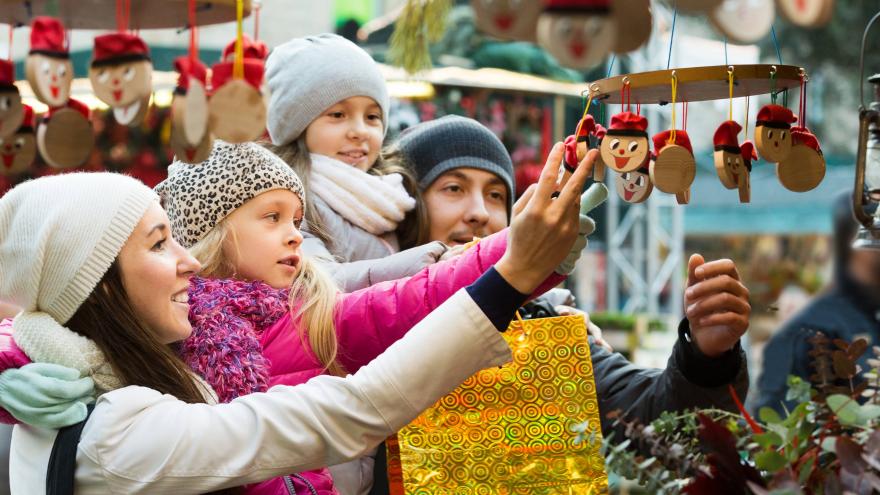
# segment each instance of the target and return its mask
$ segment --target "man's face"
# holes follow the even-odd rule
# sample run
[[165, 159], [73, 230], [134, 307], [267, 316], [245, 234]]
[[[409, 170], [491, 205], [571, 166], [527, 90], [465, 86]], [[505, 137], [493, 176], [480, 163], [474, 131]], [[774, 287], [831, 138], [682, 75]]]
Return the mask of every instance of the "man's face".
[[499, 231], [506, 227], [509, 221], [507, 212], [508, 192], [504, 182], [496, 175], [486, 171], [472, 168], [456, 168], [441, 175], [423, 192], [430, 224], [430, 241], [438, 240], [450, 245], [457, 245], [469, 242], [475, 237], [484, 237]]

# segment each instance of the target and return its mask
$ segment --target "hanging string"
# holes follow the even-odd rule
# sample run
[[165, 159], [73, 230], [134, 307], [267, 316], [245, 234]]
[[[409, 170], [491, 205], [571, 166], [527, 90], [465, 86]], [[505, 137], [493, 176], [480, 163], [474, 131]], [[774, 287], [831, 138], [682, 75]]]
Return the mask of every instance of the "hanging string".
[[190, 28], [190, 39], [189, 54], [191, 61], [195, 62], [198, 58], [198, 33], [196, 13], [196, 0], [188, 0], [188, 20]]
[[806, 129], [806, 114], [807, 110], [806, 103], [807, 93], [806, 95], [807, 89], [806, 85], [808, 81], [806, 74], [802, 72], [800, 75], [801, 83], [800, 99], [799, 108], [799, 126]]
[[8, 54], [7, 59], [10, 63], [12, 61], [13, 53], [13, 25], [9, 23], [8, 51]]
[[243, 0], [236, 0], [236, 25], [237, 35], [236, 39], [234, 60], [233, 67], [233, 79], [244, 79], [243, 46]]
[[624, 82], [621, 88], [621, 111], [631, 111], [631, 89], [629, 80], [626, 78], [624, 78]]
[[674, 70], [671, 79], [671, 109], [672, 107], [671, 116], [671, 131], [669, 137], [667, 141], [668, 144], [674, 144], [676, 136], [676, 109], [677, 87], [677, 78]]
[[[57, 0], [49, 0], [46, 5], [46, 15], [53, 17], [58, 17], [58, 7]], [[29, 18], [33, 12], [30, 12], [31, 6], [31, 2], [26, 2], [29, 12]]]
[[725, 65], [729, 65], [728, 58], [727, 39], [726, 35], [725, 37], [724, 35], [723, 45], [724, 49], [724, 55]]
[[599, 121], [600, 124], [605, 125], [605, 105], [599, 103], [599, 110], [600, 114]]
[[637, 116], [638, 115], [640, 115], [640, 102], [637, 102], [636, 109]]
[[770, 76], [770, 81], [771, 89], [770, 93], [771, 99], [771, 104], [775, 105], [777, 100], [776, 81], [776, 67], [771, 65]]
[[616, 54], [612, 54], [606, 76], [606, 78], [610, 77], [616, 58]]
[[771, 23], [771, 32], [774, 45], [777, 55], [779, 64], [781, 65], [783, 64], [783, 60], [782, 60], [780, 48], [775, 31], [775, 29]]
[[745, 132], [744, 135], [748, 137], [749, 117], [749, 110], [750, 100], [749, 102], [750, 97], [747, 95], [745, 99], [745, 111], [744, 128]]
[[579, 136], [582, 126], [584, 119], [588, 114], [592, 101], [592, 92], [587, 101], [581, 118], [578, 124], [575, 132], [575, 136]]
[[116, 9], [117, 31], [122, 32], [126, 31], [128, 29], [130, 22], [130, 0], [116, 0]]
[[733, 110], [733, 102], [734, 82], [733, 69], [729, 67], [728, 71], [729, 93], [729, 120], [733, 120], [732, 114]]
[[683, 116], [683, 123], [682, 128], [685, 132], [687, 130], [688, 110], [688, 102], [684, 101], [686, 102], [682, 102], [683, 112], [682, 110]]
[[677, 16], [677, 9], [674, 5], [674, 12], [673, 19], [670, 36], [670, 40], [668, 54], [667, 65], [666, 69], [668, 70], [670, 66], [674, 35]]
[[260, 18], [261, 2], [260, 1], [253, 2], [254, 18], [254, 41], [257, 41], [259, 38], [259, 24]]

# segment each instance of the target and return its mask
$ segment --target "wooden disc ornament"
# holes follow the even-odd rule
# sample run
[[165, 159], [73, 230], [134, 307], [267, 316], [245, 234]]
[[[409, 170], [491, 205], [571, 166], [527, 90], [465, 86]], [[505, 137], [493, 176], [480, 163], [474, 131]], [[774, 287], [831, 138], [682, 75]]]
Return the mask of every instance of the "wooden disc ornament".
[[210, 155], [213, 145], [213, 137], [210, 132], [205, 132], [201, 141], [194, 146], [183, 141], [183, 133], [175, 128], [173, 121], [169, 144], [176, 159], [182, 162], [193, 164], [197, 164], [206, 160]]
[[208, 102], [206, 90], [207, 74], [207, 67], [196, 59], [188, 56], [176, 58], [174, 65], [179, 74], [178, 84], [174, 92], [171, 106], [172, 132], [180, 134], [178, 141], [192, 147], [197, 147], [202, 143], [204, 136], [208, 131]]
[[49, 165], [56, 168], [68, 168], [80, 166], [86, 162], [92, 150], [94, 143], [94, 134], [89, 118], [89, 109], [85, 104], [73, 99], [69, 99], [68, 104], [63, 107], [51, 109], [43, 118], [37, 130], [36, 142], [40, 154]]
[[770, 32], [775, 15], [774, 0], [725, 0], [722, 4], [710, 12], [710, 22], [719, 32], [733, 42], [745, 44], [752, 44], [762, 39]]
[[696, 164], [688, 134], [683, 130], [675, 130], [672, 137], [673, 131], [669, 130], [656, 134], [653, 138], [656, 157], [649, 167], [651, 181], [654, 186], [661, 191], [672, 194], [676, 194], [688, 190], [695, 178], [696, 172]]
[[788, 108], [778, 105], [773, 104], [764, 106], [760, 109], [756, 118], [754, 138], [758, 154], [768, 162], [777, 163], [785, 160], [791, 149], [791, 124], [797, 122], [796, 116]]
[[653, 21], [650, 0], [615, 0], [612, 7], [613, 18], [617, 27], [613, 49], [615, 53], [621, 54], [633, 51], [645, 44], [649, 39], [652, 31]]
[[611, 13], [610, 0], [546, 0], [544, 10], [538, 18], [537, 29], [538, 44], [565, 66], [576, 69], [586, 69], [602, 62], [614, 47], [617, 34], [617, 24]]
[[817, 138], [808, 129], [801, 127], [791, 128], [792, 140], [791, 150], [786, 159], [778, 163], [776, 167], [777, 176], [780, 182], [786, 189], [796, 192], [805, 192], [813, 189], [819, 185], [825, 176], [826, 163]]
[[14, 83], [15, 79], [14, 64], [10, 61], [4, 60], [0, 60], [0, 137], [8, 137], [14, 134], [22, 125], [23, 120], [25, 116], [25, 111], [18, 88]]
[[650, 154], [650, 149], [648, 135], [646, 131], [648, 123], [646, 118], [631, 112], [622, 112], [613, 116], [610, 126], [602, 140], [600, 151], [603, 161], [606, 166], [619, 173], [634, 171], [646, 164]]
[[629, 203], [641, 203], [647, 200], [653, 190], [653, 185], [650, 179], [649, 170], [647, 166], [645, 166], [628, 172], [624, 172], [618, 175], [616, 181], [616, 189], [619, 196], [625, 201]]
[[9, 176], [16, 176], [28, 170], [33, 163], [37, 153], [34, 131], [34, 111], [29, 105], [23, 105], [23, 120], [19, 128], [11, 135], [0, 139], [0, 175]]
[[675, 194], [676, 200], [678, 204], [682, 205], [686, 205], [690, 203], [691, 192], [690, 187], [684, 191]]
[[542, 2], [527, 0], [472, 0], [471, 5], [474, 12], [476, 27], [487, 34], [501, 39], [534, 42], [536, 38], [537, 20], [544, 8]]
[[727, 189], [737, 189], [739, 182], [739, 178], [745, 169], [745, 165], [738, 139], [738, 134], [742, 131], [742, 127], [736, 122], [731, 120], [722, 123], [716, 130], [713, 138], [714, 150], [714, 165], [720, 181]]
[[147, 45], [140, 37], [124, 32], [116, 32], [95, 37], [94, 54], [89, 71], [89, 77], [95, 96], [114, 109], [123, 109], [121, 115], [130, 122], [136, 117], [144, 100], [148, 101], [152, 91], [152, 66]]
[[37, 17], [31, 22], [30, 45], [30, 50], [25, 62], [25, 70], [26, 78], [37, 99], [52, 108], [65, 106], [70, 97], [70, 91], [73, 78], [73, 68], [67, 47], [66, 32], [64, 27], [59, 20], [49, 17]]
[[823, 26], [827, 24], [833, 16], [835, 0], [777, 0], [778, 7], [782, 13], [789, 21], [798, 26], [814, 28]]
[[[233, 143], [254, 141], [265, 133], [267, 106], [262, 91], [264, 75], [264, 59], [268, 51], [262, 43], [252, 41], [245, 36], [241, 41], [243, 57], [239, 62], [234, 61], [235, 42], [230, 43], [224, 50], [223, 61], [212, 66], [212, 83], [213, 93], [208, 101], [209, 129], [219, 139]], [[234, 77], [236, 63], [241, 64], [239, 77]]]

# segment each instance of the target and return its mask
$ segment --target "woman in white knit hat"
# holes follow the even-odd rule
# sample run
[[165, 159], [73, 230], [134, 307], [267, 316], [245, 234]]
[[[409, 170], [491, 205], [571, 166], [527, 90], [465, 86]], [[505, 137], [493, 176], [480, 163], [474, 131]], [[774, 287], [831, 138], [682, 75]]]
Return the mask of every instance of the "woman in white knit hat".
[[[84, 493], [130, 493], [141, 491], [172, 493], [204, 493], [355, 458], [404, 425], [476, 370], [506, 362], [511, 353], [497, 331], [505, 327], [520, 303], [568, 254], [577, 234], [579, 193], [588, 167], [582, 167], [564, 187], [558, 199], [550, 201], [557, 171], [548, 166], [541, 187], [511, 230], [508, 251], [497, 265], [472, 285], [460, 291], [374, 361], [346, 378], [322, 376], [295, 387], [277, 387], [214, 407], [214, 392], [176, 357], [171, 345], [189, 335], [187, 292], [190, 277], [201, 267], [170, 235], [170, 224], [154, 193], [135, 179], [111, 173], [84, 173], [47, 177], [21, 184], [0, 199], [0, 299], [24, 309], [13, 320], [15, 342], [33, 361], [65, 365], [93, 378], [100, 395], [90, 417], [77, 429], [60, 432], [26, 425], [15, 426], [10, 467], [13, 494], [43, 493], [48, 481]], [[68, 455], [53, 455], [53, 445], [68, 449]]]
[[363, 49], [334, 33], [293, 39], [275, 48], [266, 61], [266, 78], [270, 93], [266, 125], [272, 142], [266, 146], [287, 162], [303, 180], [307, 194], [303, 249], [306, 254], [322, 258], [342, 290], [349, 292], [380, 282], [412, 275], [428, 264], [435, 262], [447, 249], [441, 242], [426, 243], [427, 225], [416, 181], [406, 168], [383, 163], [380, 153], [388, 122], [389, 96], [385, 81], [376, 63]]

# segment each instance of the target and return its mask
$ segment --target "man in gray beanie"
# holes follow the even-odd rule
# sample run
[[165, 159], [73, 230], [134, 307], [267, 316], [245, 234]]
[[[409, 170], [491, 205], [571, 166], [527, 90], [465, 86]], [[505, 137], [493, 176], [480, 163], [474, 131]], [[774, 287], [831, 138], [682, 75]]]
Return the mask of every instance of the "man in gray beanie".
[[515, 191], [512, 160], [502, 142], [487, 128], [475, 120], [459, 116], [450, 115], [435, 120], [421, 123], [409, 128], [402, 133], [391, 156], [397, 155], [416, 174], [427, 208], [430, 225], [429, 240], [439, 240], [449, 245], [468, 243], [474, 236], [482, 237], [506, 227], [510, 220]]

